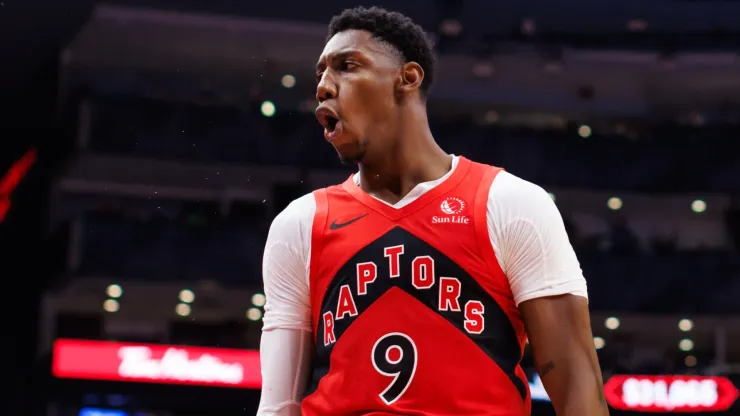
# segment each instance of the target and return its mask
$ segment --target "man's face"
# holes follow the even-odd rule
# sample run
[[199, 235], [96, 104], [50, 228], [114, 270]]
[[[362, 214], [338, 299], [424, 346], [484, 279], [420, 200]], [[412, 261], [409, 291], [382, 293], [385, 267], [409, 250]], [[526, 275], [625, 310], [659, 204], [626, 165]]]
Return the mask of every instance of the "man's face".
[[391, 48], [371, 38], [371, 34], [367, 31], [349, 30], [338, 33], [329, 40], [320, 57], [316, 67], [316, 72], [318, 84], [316, 97], [320, 104], [316, 112], [317, 117], [324, 127], [325, 138], [334, 146], [341, 160], [345, 162], [361, 162], [369, 150], [382, 148], [384, 140], [393, 136], [396, 116], [395, 109], [396, 105], [395, 94], [401, 67], [401, 61]]

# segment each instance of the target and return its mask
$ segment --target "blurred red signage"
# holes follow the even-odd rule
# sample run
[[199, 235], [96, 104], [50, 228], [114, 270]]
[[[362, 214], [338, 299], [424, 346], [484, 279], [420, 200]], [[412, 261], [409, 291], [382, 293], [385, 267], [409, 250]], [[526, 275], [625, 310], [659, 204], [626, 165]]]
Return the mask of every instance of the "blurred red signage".
[[36, 161], [37, 155], [36, 149], [32, 148], [22, 157], [12, 164], [7, 172], [0, 180], [0, 222], [3, 222], [7, 213], [11, 207], [11, 197], [16, 188], [26, 175]]
[[608, 403], [615, 409], [648, 412], [664, 412], [668, 413], [687, 412], [725, 411], [731, 407], [738, 397], [738, 390], [729, 379], [722, 377], [696, 376], [681, 376], [617, 375], [610, 378], [605, 385], [605, 396]]
[[259, 352], [255, 350], [246, 350], [151, 344], [121, 343], [115, 342], [66, 339], [57, 339], [54, 345], [52, 359], [52, 372], [55, 377], [76, 379], [171, 384], [260, 389], [261, 383]]

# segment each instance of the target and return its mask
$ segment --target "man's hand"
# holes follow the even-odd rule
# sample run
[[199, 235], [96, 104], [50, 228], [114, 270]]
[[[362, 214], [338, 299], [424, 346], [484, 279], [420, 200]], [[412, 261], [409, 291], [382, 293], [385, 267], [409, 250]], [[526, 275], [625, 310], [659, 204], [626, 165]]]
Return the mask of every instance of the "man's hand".
[[522, 302], [519, 306], [522, 314], [535, 364], [547, 392], [554, 406], [558, 416], [601, 416], [610, 415], [604, 398], [602, 376], [593, 342], [587, 299], [577, 295], [561, 295], [557, 296], [538, 298]]

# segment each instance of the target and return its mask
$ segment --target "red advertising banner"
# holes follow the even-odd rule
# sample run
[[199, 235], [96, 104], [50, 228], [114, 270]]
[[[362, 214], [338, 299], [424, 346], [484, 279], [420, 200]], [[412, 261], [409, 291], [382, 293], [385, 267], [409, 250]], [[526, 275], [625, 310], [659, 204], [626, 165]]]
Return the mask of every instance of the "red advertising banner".
[[605, 397], [608, 403], [615, 409], [648, 412], [658, 412], [665, 413], [725, 411], [731, 407], [738, 397], [738, 390], [729, 379], [723, 377], [666, 375], [667, 376], [633, 375], [614, 375], [605, 384]]
[[171, 384], [257, 389], [261, 388], [261, 379], [259, 353], [257, 350], [246, 350], [150, 344], [124, 343], [101, 341], [88, 341], [68, 339], [59, 339], [55, 341], [52, 358], [52, 372], [55, 377], [76, 379]]

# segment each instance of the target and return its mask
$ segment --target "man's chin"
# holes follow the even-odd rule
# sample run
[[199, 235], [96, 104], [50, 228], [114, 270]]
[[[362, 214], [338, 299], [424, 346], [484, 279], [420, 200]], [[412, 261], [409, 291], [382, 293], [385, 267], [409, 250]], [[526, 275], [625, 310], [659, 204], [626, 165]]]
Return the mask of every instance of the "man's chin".
[[337, 149], [338, 156], [341, 163], [348, 166], [353, 166], [361, 163], [365, 155], [365, 153], [361, 151], [344, 151]]
[[338, 146], [338, 142], [333, 144], [340, 160], [342, 164], [350, 166], [355, 165], [361, 162], [365, 155], [365, 153], [362, 149], [358, 148], [357, 144], [349, 142], [349, 143], [346, 142]]
[[344, 155], [340, 153], [338, 153], [339, 159], [342, 164], [348, 166], [354, 166], [360, 163], [363, 155]]

